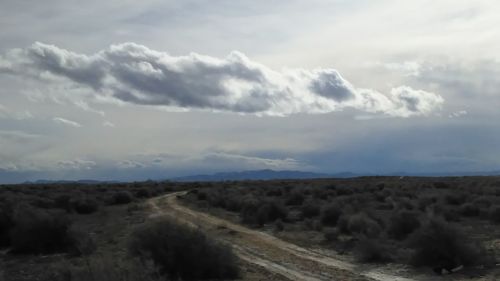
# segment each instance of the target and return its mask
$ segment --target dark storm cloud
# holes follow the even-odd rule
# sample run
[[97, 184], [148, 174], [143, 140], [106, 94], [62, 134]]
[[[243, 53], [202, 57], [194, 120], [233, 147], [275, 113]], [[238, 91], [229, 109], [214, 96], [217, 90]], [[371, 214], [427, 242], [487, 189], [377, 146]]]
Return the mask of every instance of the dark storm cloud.
[[143, 105], [179, 107], [189, 109], [193, 108], [268, 115], [287, 115], [295, 113], [323, 113], [349, 108], [375, 113], [383, 113], [394, 116], [427, 115], [441, 106], [443, 100], [439, 95], [403, 86], [392, 89], [391, 94], [387, 96], [370, 89], [357, 89], [346, 80], [334, 69], [286, 69], [279, 72], [252, 61], [240, 52], [234, 52], [222, 59], [192, 53], [186, 56], [174, 56], [132, 43], [113, 45], [107, 49], [91, 55], [77, 54], [52, 45], [36, 43], [29, 48], [12, 50], [0, 61], [0, 71], [31, 77], [56, 77], [65, 78], [79, 85], [87, 86], [95, 90], [96, 94], [124, 102]]

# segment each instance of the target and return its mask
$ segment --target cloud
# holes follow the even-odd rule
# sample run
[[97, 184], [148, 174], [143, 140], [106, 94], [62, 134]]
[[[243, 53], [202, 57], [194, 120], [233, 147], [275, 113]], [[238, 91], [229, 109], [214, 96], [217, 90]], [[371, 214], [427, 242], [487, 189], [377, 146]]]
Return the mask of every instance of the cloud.
[[33, 118], [33, 116], [30, 111], [28, 111], [16, 112], [10, 109], [9, 109], [1, 104], [0, 105], [0, 119], [8, 119], [21, 120], [25, 120]]
[[469, 113], [465, 110], [461, 110], [459, 111], [453, 112], [447, 116], [450, 118], [456, 118], [464, 116], [468, 114]]
[[115, 124], [109, 121], [106, 121], [101, 124], [105, 127], [107, 127], [114, 128], [115, 126]]
[[41, 136], [34, 134], [28, 133], [20, 131], [10, 131], [0, 130], [0, 139], [6, 139], [10, 140], [17, 141], [31, 140], [39, 138]]
[[119, 162], [118, 163], [118, 167], [124, 169], [145, 168], [146, 166], [146, 165], [140, 162], [131, 160], [124, 160]]
[[89, 87], [94, 90], [97, 98], [103, 100], [111, 100], [133, 104], [254, 114], [283, 116], [298, 113], [326, 113], [351, 108], [371, 113], [382, 113], [387, 115], [404, 117], [429, 114], [433, 111], [439, 109], [444, 100], [437, 94], [404, 86], [393, 88], [390, 95], [385, 95], [375, 90], [357, 88], [344, 78], [334, 69], [287, 69], [276, 71], [266, 66], [251, 60], [240, 52], [233, 52], [223, 59], [192, 53], [186, 56], [174, 56], [133, 43], [118, 44], [91, 55], [79, 54], [58, 47], [37, 42], [25, 49], [15, 49], [7, 53], [0, 64], [0, 71], [39, 79], [52, 80], [65, 79], [79, 86]]
[[93, 161], [78, 159], [74, 159], [76, 160], [62, 160], [57, 162], [58, 167], [65, 170], [80, 170], [84, 169], [85, 170], [89, 170], [96, 166], [97, 164]]
[[68, 126], [75, 127], [75, 128], [82, 127], [82, 125], [77, 122], [63, 118], [59, 117], [54, 117], [53, 120], [55, 123]]

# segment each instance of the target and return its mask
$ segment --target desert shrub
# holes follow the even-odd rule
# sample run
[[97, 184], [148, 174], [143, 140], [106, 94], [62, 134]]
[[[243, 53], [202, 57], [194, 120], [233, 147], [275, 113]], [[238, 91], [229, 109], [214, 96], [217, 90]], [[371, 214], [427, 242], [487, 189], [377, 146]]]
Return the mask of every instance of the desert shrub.
[[227, 197], [226, 200], [226, 210], [233, 212], [239, 212], [241, 209], [241, 201], [237, 196], [233, 196], [231, 197]]
[[204, 235], [201, 231], [177, 223], [171, 220], [163, 218], [149, 222], [139, 227], [133, 232], [129, 245], [129, 249], [131, 254], [145, 260], [151, 259], [156, 265], [161, 273], [172, 279], [193, 280], [220, 279], [225, 278], [230, 280], [239, 276], [239, 270], [237, 264], [237, 258], [229, 247], [218, 243]]
[[12, 251], [19, 253], [33, 253], [33, 254], [61, 252], [65, 252], [70, 244], [70, 238], [68, 230], [70, 225], [69, 221], [61, 214], [57, 213], [50, 213], [41, 209], [37, 209], [23, 204], [17, 207], [14, 212], [13, 217], [14, 226], [11, 232], [11, 236]]
[[256, 215], [258, 208], [258, 203], [256, 202], [250, 201], [252, 202], [244, 202], [244, 203], [240, 211], [240, 215], [241, 221], [244, 224], [253, 225], [257, 225], [258, 223], [257, 217]]
[[382, 241], [375, 239], [363, 238], [356, 244], [353, 250], [354, 255], [358, 261], [363, 262], [373, 263], [378, 262], [387, 262], [392, 260], [390, 248]]
[[447, 183], [443, 182], [434, 182], [433, 185], [435, 188], [440, 189], [448, 189], [449, 187], [449, 185]]
[[399, 240], [406, 238], [410, 234], [414, 231], [420, 226], [420, 222], [418, 218], [418, 213], [414, 212], [406, 211], [402, 211], [392, 215], [389, 220], [388, 234], [392, 237]]
[[142, 188], [140, 189], [135, 192], [135, 196], [138, 198], [148, 198], [152, 196], [152, 194], [149, 190], [145, 188]]
[[318, 202], [308, 201], [310, 202], [308, 202], [302, 206], [301, 210], [303, 217], [308, 218], [319, 216], [321, 212]]
[[272, 188], [272, 189], [266, 192], [266, 196], [271, 197], [281, 197], [283, 194], [283, 192], [281, 188]]
[[328, 229], [323, 232], [324, 237], [327, 242], [333, 242], [338, 240], [338, 238], [339, 234], [337, 230], [332, 229]]
[[32, 205], [36, 207], [46, 209], [53, 208], [54, 206], [55, 205], [53, 200], [46, 198], [39, 197], [32, 201], [31, 204]]
[[72, 210], [71, 196], [67, 194], [59, 194], [61, 195], [57, 195], [54, 199], [54, 207], [57, 208], [65, 210], [68, 212], [71, 212]]
[[5, 247], [10, 245], [10, 238], [9, 233], [13, 225], [12, 214], [13, 212], [12, 208], [12, 204], [9, 202], [0, 202], [0, 248]]
[[159, 275], [152, 262], [143, 265], [138, 259], [118, 259], [114, 256], [106, 255], [89, 258], [84, 265], [75, 265], [67, 261], [53, 263], [41, 277], [36, 280], [47, 281], [128, 281], [155, 281], [166, 280]]
[[285, 229], [283, 221], [280, 219], [279, 219], [275, 221], [275, 230], [279, 232], [283, 231]]
[[94, 199], [87, 197], [85, 198], [81, 198], [73, 202], [73, 209], [79, 214], [90, 214], [95, 212], [98, 210], [99, 206], [98, 202]]
[[474, 217], [479, 215], [480, 213], [480, 209], [475, 205], [470, 203], [466, 203], [462, 205], [459, 210], [460, 214], [467, 217]]
[[339, 218], [342, 214], [342, 210], [340, 208], [337, 204], [331, 204], [323, 208], [321, 216], [321, 222], [325, 225], [331, 226], [335, 226], [338, 222]]
[[262, 225], [268, 222], [273, 222], [279, 219], [283, 220], [286, 219], [288, 212], [286, 208], [279, 203], [275, 201], [269, 201], [271, 202], [266, 202], [260, 206], [257, 210], [256, 217], [257, 217], [257, 221], [259, 225]]
[[429, 205], [430, 207], [433, 203], [437, 202], [437, 199], [435, 197], [429, 196], [422, 196], [424, 197], [420, 197], [417, 202], [417, 206], [419, 210], [424, 211], [426, 210]]
[[344, 234], [348, 234], [349, 232], [348, 225], [349, 223], [349, 219], [350, 215], [344, 214], [340, 216], [338, 220], [337, 225], [339, 231]]
[[409, 199], [405, 198], [401, 198], [397, 203], [398, 208], [400, 209], [404, 209], [411, 210], [415, 209], [414, 203]]
[[202, 200], [207, 200], [208, 197], [206, 192], [204, 192], [200, 191], [202, 192], [197, 192], [196, 198], [201, 201]]
[[496, 223], [500, 223], [500, 205], [498, 205], [490, 207], [489, 214], [489, 216], [490, 220]]
[[380, 203], [375, 205], [375, 209], [380, 210], [392, 210], [394, 209], [394, 205], [391, 203]]
[[465, 234], [459, 229], [454, 227], [450, 224], [439, 218], [432, 218], [422, 226], [419, 230], [412, 234], [409, 240], [409, 245], [414, 251], [410, 261], [417, 266], [428, 266], [441, 269], [442, 268], [449, 270], [461, 265], [467, 266], [476, 264], [482, 261], [484, 251], [480, 245], [472, 243]]
[[360, 234], [371, 238], [378, 237], [381, 231], [380, 225], [373, 219], [369, 217], [363, 213], [360, 213], [350, 216], [347, 227], [349, 231], [349, 233], [354, 234]]
[[302, 205], [305, 199], [304, 195], [298, 191], [293, 191], [286, 200], [285, 203], [286, 205], [291, 206]]
[[491, 200], [488, 198], [484, 196], [476, 198], [473, 202], [473, 204], [479, 208], [489, 208], [492, 204]]
[[454, 193], [449, 193], [444, 196], [444, 199], [447, 204], [452, 205], [461, 205], [466, 202], [467, 197], [464, 193], [460, 192], [452, 192]]
[[74, 228], [73, 226], [68, 229], [68, 235], [67, 252], [74, 256], [87, 256], [95, 252], [97, 246], [93, 238], [89, 234], [89, 233], [81, 229]]
[[131, 193], [127, 191], [120, 191], [113, 194], [113, 198], [114, 204], [126, 204], [130, 203], [133, 199], [133, 197]]

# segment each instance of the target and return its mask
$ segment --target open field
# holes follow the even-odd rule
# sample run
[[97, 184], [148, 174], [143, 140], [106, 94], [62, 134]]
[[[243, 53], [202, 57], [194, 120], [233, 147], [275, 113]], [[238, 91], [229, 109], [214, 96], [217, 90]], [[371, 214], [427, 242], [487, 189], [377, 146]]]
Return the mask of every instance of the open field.
[[[0, 187], [0, 280], [173, 280], [180, 276], [183, 280], [214, 279], [226, 275], [225, 280], [426, 280], [497, 280], [500, 275], [498, 264], [500, 257], [500, 178], [491, 177], [457, 178], [422, 178], [371, 177], [352, 179], [340, 179], [190, 183], [148, 182], [124, 184], [77, 185], [21, 185]], [[174, 259], [165, 263], [167, 251]]]

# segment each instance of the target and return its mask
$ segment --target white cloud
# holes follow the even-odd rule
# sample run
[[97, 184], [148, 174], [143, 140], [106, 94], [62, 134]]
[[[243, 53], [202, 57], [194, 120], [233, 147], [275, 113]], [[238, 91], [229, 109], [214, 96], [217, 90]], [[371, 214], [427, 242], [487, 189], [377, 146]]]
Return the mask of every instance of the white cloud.
[[23, 140], [31, 140], [39, 138], [41, 136], [34, 134], [28, 133], [20, 131], [10, 131], [0, 130], [0, 139], [6, 139], [18, 141]]
[[131, 160], [124, 160], [117, 163], [119, 168], [127, 169], [142, 168], [146, 167], [146, 165], [140, 162]]
[[8, 119], [21, 120], [25, 120], [33, 118], [33, 116], [30, 111], [21, 111], [17, 112], [10, 109], [9, 109], [1, 104], [0, 105], [0, 118]]
[[113, 45], [107, 49], [91, 55], [78, 54], [58, 47], [37, 42], [28, 48], [14, 50], [5, 55], [9, 63], [0, 68], [8, 72], [28, 77], [35, 77], [52, 80], [64, 78], [78, 85], [89, 87], [95, 91], [97, 99], [118, 101], [134, 104], [191, 109], [203, 109], [263, 115], [275, 115], [282, 116], [297, 113], [326, 113], [351, 108], [372, 113], [381, 113], [393, 116], [427, 115], [433, 111], [439, 109], [444, 100], [437, 94], [404, 86], [393, 88], [390, 95], [385, 95], [375, 90], [358, 88], [345, 79], [334, 69], [287, 69], [276, 71], [262, 64], [252, 61], [240, 52], [234, 52], [222, 59], [192, 53], [186, 56], [174, 56], [132, 43]]
[[109, 121], [106, 121], [101, 124], [105, 127], [109, 127], [113, 128], [116, 127], [115, 124]]
[[78, 128], [83, 126], [77, 122], [63, 118], [59, 117], [54, 117], [53, 120], [55, 123], [72, 127]]
[[80, 159], [76, 159], [74, 160], [62, 160], [57, 162], [57, 166], [62, 169], [68, 170], [89, 170], [96, 166], [96, 162], [87, 160]]
[[453, 112], [447, 116], [450, 118], [456, 118], [464, 116], [468, 114], [469, 113], [465, 110], [461, 110], [459, 111]]

